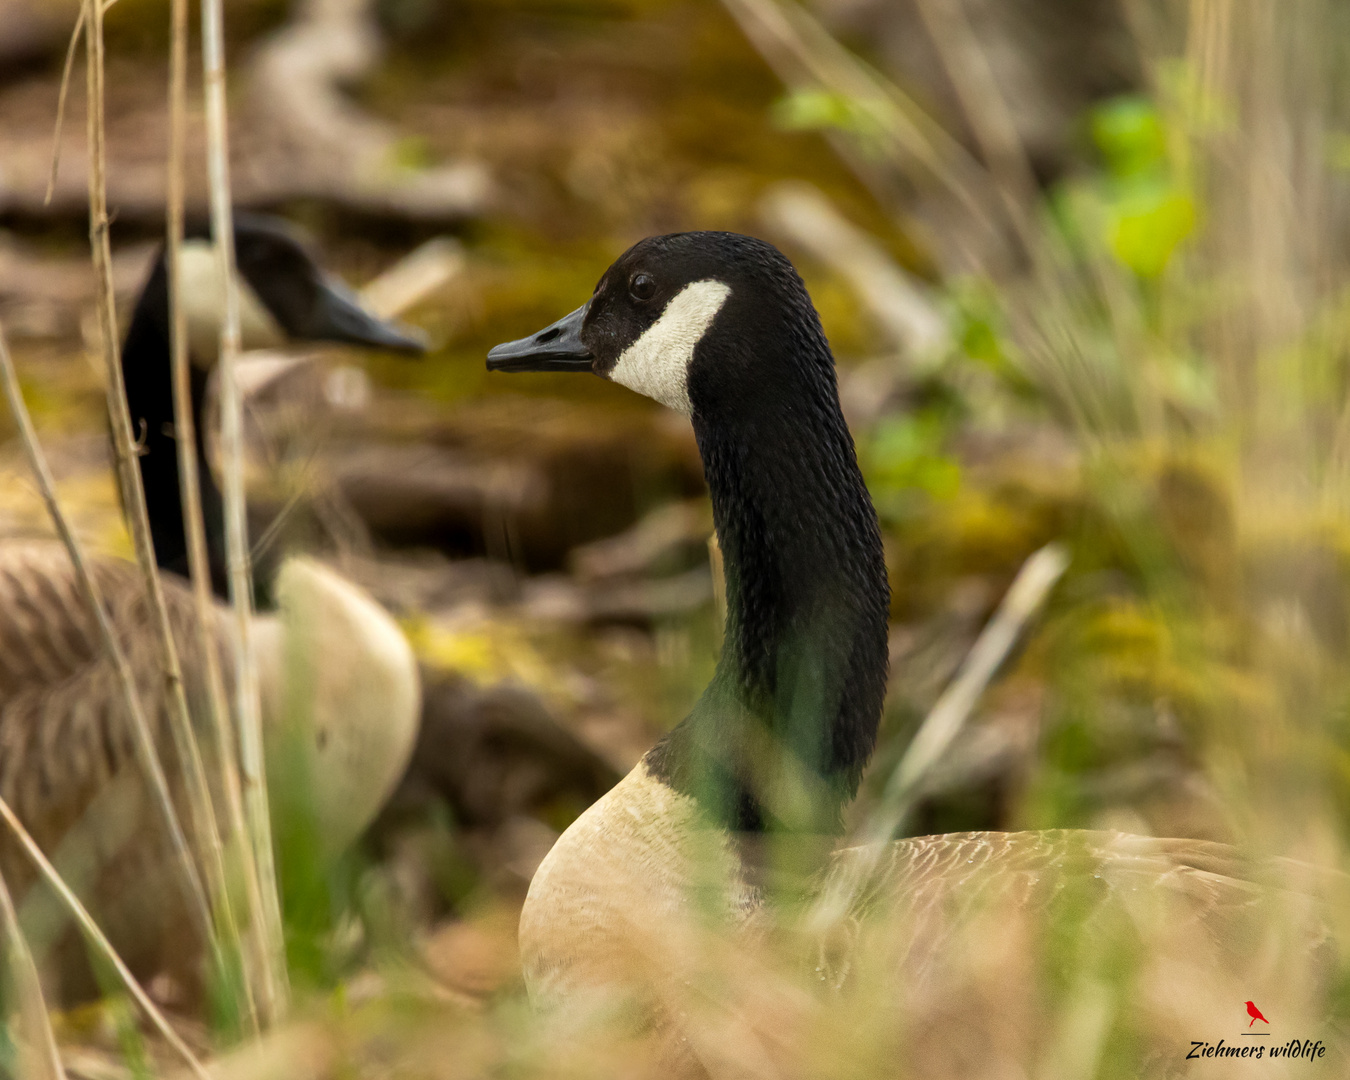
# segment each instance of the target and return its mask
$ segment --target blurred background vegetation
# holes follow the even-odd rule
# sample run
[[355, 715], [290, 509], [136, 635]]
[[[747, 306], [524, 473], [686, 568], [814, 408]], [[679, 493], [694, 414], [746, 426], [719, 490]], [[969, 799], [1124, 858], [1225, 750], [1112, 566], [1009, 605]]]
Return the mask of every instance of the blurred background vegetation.
[[[272, 1039], [277, 1075], [645, 1075], [640, 1050], [626, 1043], [567, 1058], [530, 1022], [511, 954], [515, 913], [534, 867], [557, 834], [686, 711], [710, 675], [718, 641], [701, 474], [688, 422], [599, 379], [488, 377], [483, 354], [574, 309], [617, 253], [652, 232], [726, 228], [772, 239], [803, 273], [839, 362], [841, 395], [884, 528], [893, 589], [892, 678], [881, 746], [851, 821], [860, 828], [911, 738], [1031, 552], [1056, 540], [1071, 554], [1070, 568], [921, 790], [903, 831], [1085, 827], [1208, 838], [1340, 866], [1350, 817], [1350, 278], [1347, 274], [1350, 8], [1329, 0], [433, 0], [226, 0], [235, 200], [299, 221], [344, 278], [361, 284], [431, 238], [453, 237], [453, 272], [407, 316], [431, 332], [435, 352], [419, 364], [335, 352], [258, 382], [250, 401], [251, 508], [270, 541], [325, 552], [400, 617], [425, 668], [424, 731], [408, 777], [360, 849], [334, 868], [306, 858], [302, 831], [278, 829], [291, 956], [303, 1020]], [[91, 542], [129, 552], [108, 470], [85, 222], [82, 74], [76, 64], [53, 198], [44, 206], [61, 66], [77, 7], [73, 0], [0, 0], [0, 313], [66, 498]], [[168, 0], [120, 0], [107, 12], [109, 175], [119, 299], [132, 301], [163, 228]], [[166, 1057], [117, 1003], [64, 1016], [59, 1032], [93, 1076], [142, 1074]], [[0, 525], [10, 534], [45, 528], [8, 418], [0, 418]], [[1120, 996], [1087, 1058], [1047, 1056], [1034, 1076], [1133, 1075]], [[908, 1075], [902, 1061], [859, 1053], [805, 1064], [801, 1075]], [[199, 130], [190, 152], [189, 204], [205, 207]], [[224, 1049], [229, 1023], [192, 1028], [198, 1042]], [[1343, 968], [1327, 992], [1339, 1020], [1350, 1002]]]

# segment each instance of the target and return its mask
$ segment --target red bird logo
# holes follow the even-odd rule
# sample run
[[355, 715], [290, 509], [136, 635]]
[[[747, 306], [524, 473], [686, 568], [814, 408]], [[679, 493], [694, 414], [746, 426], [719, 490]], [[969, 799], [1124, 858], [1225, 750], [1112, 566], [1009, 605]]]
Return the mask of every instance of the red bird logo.
[[1270, 1023], [1262, 1014], [1255, 1004], [1251, 1001], [1245, 1002], [1248, 1015], [1252, 1018], [1249, 1024], [1250, 1029], [1258, 1019], [1268, 1024]]

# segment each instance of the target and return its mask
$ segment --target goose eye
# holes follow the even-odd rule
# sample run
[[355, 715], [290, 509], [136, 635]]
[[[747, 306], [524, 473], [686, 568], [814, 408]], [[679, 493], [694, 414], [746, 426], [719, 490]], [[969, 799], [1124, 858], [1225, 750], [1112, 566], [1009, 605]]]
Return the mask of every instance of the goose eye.
[[656, 291], [656, 283], [652, 277], [643, 273], [638, 273], [632, 278], [629, 285], [630, 293], [635, 299], [643, 301], [650, 299]]

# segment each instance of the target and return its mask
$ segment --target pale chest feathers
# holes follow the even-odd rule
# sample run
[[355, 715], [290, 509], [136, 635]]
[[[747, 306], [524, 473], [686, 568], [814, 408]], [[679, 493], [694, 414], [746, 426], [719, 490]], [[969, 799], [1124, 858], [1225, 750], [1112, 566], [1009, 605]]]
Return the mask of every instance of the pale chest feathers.
[[727, 834], [703, 824], [692, 800], [656, 780], [641, 763], [569, 827], [541, 864], [532, 881], [520, 921], [520, 944], [526, 982], [535, 1003], [550, 1008], [591, 992], [629, 989], [649, 982], [653, 971], [665, 971], [673, 980], [698, 951], [689, 947], [693, 935], [747, 925], [755, 917], [756, 895], [742, 880], [739, 863]]
[[277, 578], [278, 615], [254, 624], [268, 733], [266, 740], [269, 774], [283, 776], [298, 768], [304, 771], [325, 845], [332, 851], [342, 850], [369, 824], [402, 776], [415, 744], [420, 712], [420, 682], [412, 649], [394, 620], [365, 593], [312, 559], [290, 558]]

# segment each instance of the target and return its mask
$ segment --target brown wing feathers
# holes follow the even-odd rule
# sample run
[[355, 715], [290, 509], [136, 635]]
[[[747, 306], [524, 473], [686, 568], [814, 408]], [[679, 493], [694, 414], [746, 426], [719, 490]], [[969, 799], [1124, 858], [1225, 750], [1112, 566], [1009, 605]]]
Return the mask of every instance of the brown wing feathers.
[[[65, 549], [49, 542], [11, 543], [0, 546], [0, 791], [39, 843], [48, 849], [79, 819], [96, 796], [121, 770], [138, 768], [126, 709], [110, 659], [103, 653], [92, 614], [87, 609]], [[171, 781], [179, 774], [168, 733], [162, 669], [138, 570], [132, 564], [99, 559], [92, 568], [127, 659]], [[190, 704], [204, 701], [205, 683], [202, 658], [193, 626], [195, 616], [191, 596], [184, 587], [167, 580], [164, 589]], [[0, 841], [5, 876], [13, 884], [31, 881], [31, 872], [7, 839]], [[228, 654], [217, 649], [223, 672], [229, 677]], [[154, 822], [143, 822], [154, 835]]]

